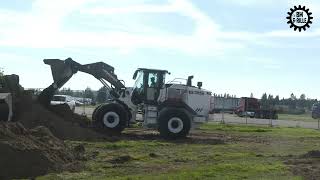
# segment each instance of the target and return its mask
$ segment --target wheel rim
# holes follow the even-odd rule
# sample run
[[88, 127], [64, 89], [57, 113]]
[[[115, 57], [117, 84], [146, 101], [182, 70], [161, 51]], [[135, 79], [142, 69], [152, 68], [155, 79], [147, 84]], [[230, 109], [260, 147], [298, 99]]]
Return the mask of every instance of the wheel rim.
[[183, 127], [183, 122], [180, 118], [176, 117], [171, 118], [168, 122], [168, 128], [170, 132], [174, 133], [178, 133], [182, 131]]
[[115, 128], [120, 122], [120, 118], [118, 114], [114, 112], [110, 112], [106, 113], [103, 117], [103, 122], [106, 127], [111, 128]]

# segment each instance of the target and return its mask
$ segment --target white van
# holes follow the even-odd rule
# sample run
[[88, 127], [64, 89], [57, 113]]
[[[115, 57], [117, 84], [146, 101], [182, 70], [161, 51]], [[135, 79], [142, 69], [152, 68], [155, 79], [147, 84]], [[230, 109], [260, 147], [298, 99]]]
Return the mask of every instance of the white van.
[[73, 112], [75, 111], [76, 103], [73, 97], [66, 95], [54, 95], [52, 99], [50, 104], [53, 105], [63, 104], [67, 104], [70, 108], [72, 111]]

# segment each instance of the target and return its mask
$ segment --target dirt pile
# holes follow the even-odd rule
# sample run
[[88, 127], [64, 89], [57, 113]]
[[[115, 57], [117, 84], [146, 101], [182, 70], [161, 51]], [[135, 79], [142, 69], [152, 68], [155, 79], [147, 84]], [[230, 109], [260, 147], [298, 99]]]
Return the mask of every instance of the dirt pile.
[[320, 151], [317, 150], [313, 150], [308, 152], [307, 153], [300, 156], [291, 158], [285, 161], [285, 165], [286, 163], [290, 168], [293, 173], [293, 174], [301, 176], [305, 179], [315, 180], [320, 179]]
[[0, 92], [8, 92], [12, 94], [14, 101], [13, 108], [14, 106], [14, 113], [13, 121], [17, 121], [23, 124], [27, 128], [34, 128], [38, 126], [44, 126], [48, 128], [52, 133], [55, 137], [65, 140], [88, 140], [92, 139], [103, 138], [104, 136], [96, 132], [92, 129], [88, 128], [88, 119], [79, 115], [74, 114], [67, 105], [54, 106], [46, 108], [37, 101], [37, 97], [33, 95], [33, 92], [24, 90], [22, 86], [19, 83], [19, 76], [15, 75], [7, 75], [2, 78], [0, 84]]
[[23, 178], [30, 177], [34, 177], [52, 172], [56, 172], [64, 170], [75, 171], [79, 170], [81, 167], [81, 163], [76, 159], [80, 156], [79, 152], [75, 152], [67, 147], [64, 142], [53, 136], [49, 129], [43, 127], [39, 127], [29, 130], [25, 128], [19, 123], [8, 123], [0, 122], [0, 173], [0, 179]]
[[78, 124], [82, 127], [88, 128], [91, 124], [90, 125], [90, 120], [85, 116], [80, 115], [73, 112], [67, 104], [62, 104], [58, 105], [50, 106], [47, 108], [52, 112], [53, 112], [59, 116], [64, 118], [66, 121], [70, 121], [70, 122]]
[[0, 92], [4, 92], [11, 93], [13, 97], [13, 108], [14, 113], [13, 122], [0, 122], [0, 179], [23, 178], [34, 177], [52, 172], [69, 171], [78, 171], [81, 167], [80, 160], [87, 160], [84, 156], [85, 150], [83, 146], [78, 146], [73, 149], [71, 149], [64, 144], [63, 140], [85, 140], [103, 138], [104, 136], [95, 132], [88, 128], [87, 119], [75, 114], [71, 112], [68, 106], [59, 106], [46, 108], [38, 102], [32, 91], [27, 91], [22, 88], [19, 83], [19, 77], [16, 75], [10, 75], [0, 81]]
[[25, 95], [20, 98], [19, 109], [17, 115], [17, 121], [21, 122], [26, 128], [33, 128], [39, 126], [44, 126], [48, 128], [52, 133], [56, 137], [64, 140], [68, 139], [69, 140], [88, 140], [100, 138], [103, 138], [104, 136], [88, 128], [87, 122], [86, 118], [76, 115], [67, 108], [69, 107], [62, 106], [52, 107], [46, 108], [40, 104], [30, 98], [30, 95]]

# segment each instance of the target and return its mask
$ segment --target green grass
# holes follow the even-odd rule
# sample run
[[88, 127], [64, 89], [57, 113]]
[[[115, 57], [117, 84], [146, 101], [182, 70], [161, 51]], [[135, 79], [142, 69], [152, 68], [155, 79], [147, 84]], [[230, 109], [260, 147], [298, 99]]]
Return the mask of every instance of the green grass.
[[[83, 162], [85, 165], [85, 169], [79, 172], [71, 172], [53, 173], [37, 178], [41, 180], [52, 179], [157, 179], [265, 179], [301, 179], [301, 177], [294, 176], [283, 162], [284, 158], [290, 155], [300, 155], [315, 149], [320, 149], [320, 144], [318, 140], [320, 137], [320, 132], [316, 130], [297, 128], [279, 128], [220, 124], [210, 123], [202, 126], [194, 132], [209, 136], [226, 137], [227, 141], [221, 144], [211, 144], [206, 141], [184, 141], [146, 140], [122, 140], [114, 142], [87, 142], [65, 141], [68, 145], [73, 146], [79, 144], [85, 145], [87, 155], [94, 153], [99, 154], [94, 158]], [[124, 162], [115, 163], [115, 158], [130, 157]]]
[[291, 137], [295, 138], [304, 137], [310, 137], [314, 138], [319, 137], [320, 139], [320, 130], [302, 128], [280, 127], [268, 127], [264, 126], [242, 125], [232, 125], [224, 124], [212, 123], [208, 123], [201, 126], [200, 129], [204, 130], [213, 131], [220, 131], [232, 133], [238, 133], [236, 134], [242, 133], [242, 135], [248, 134], [255, 135], [265, 136], [290, 138]]
[[318, 120], [312, 118], [310, 114], [293, 115], [291, 115], [293, 114], [278, 114], [278, 119], [281, 120], [285, 120], [300, 121], [304, 121], [309, 122], [307, 121], [311, 122], [318, 121]]

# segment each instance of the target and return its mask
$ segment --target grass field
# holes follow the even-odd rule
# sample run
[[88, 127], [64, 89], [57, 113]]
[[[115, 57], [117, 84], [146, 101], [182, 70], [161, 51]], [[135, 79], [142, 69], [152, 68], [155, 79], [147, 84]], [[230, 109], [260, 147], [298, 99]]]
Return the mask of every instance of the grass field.
[[317, 119], [313, 119], [310, 114], [295, 115], [289, 114], [278, 114], [278, 119], [281, 120], [287, 120], [300, 121], [304, 121], [308, 122], [309, 120], [309, 122], [314, 121], [312, 122], [317, 121], [318, 121]]
[[40, 180], [45, 179], [175, 179], [278, 179], [301, 179], [308, 176], [304, 174], [293, 174], [292, 168], [298, 164], [292, 165], [287, 165], [287, 160], [299, 158], [310, 150], [320, 150], [320, 132], [316, 130], [297, 128], [276, 128], [233, 125], [226, 125], [212, 123], [201, 126], [201, 128], [193, 131], [191, 135], [187, 139], [170, 141], [161, 139], [154, 131], [144, 131], [141, 133], [139, 129], [135, 128], [126, 130], [122, 138], [113, 142], [86, 142], [66, 141], [71, 147], [80, 144], [85, 145], [87, 161], [83, 161], [85, 168], [79, 172], [65, 172], [58, 174], [49, 174], [45, 176], [36, 178]]

